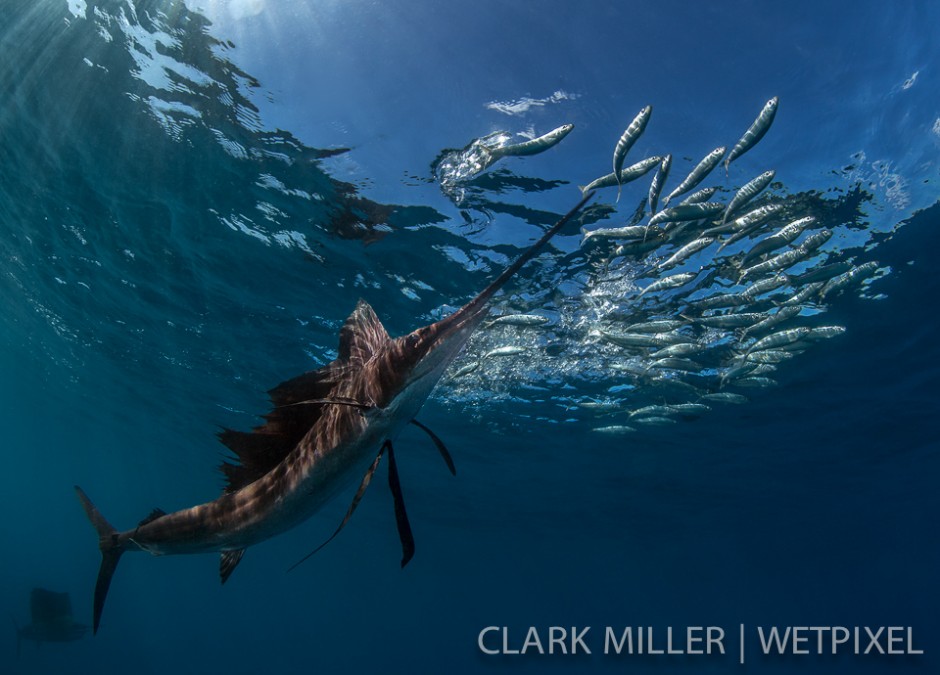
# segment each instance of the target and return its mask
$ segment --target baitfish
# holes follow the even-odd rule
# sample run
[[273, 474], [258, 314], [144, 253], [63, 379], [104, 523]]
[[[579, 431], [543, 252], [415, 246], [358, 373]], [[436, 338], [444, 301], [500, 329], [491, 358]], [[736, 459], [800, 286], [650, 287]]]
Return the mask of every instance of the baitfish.
[[690, 282], [696, 278], [699, 274], [692, 272], [685, 272], [676, 274], [662, 278], [652, 283], [640, 292], [637, 297], [641, 297], [648, 292], [656, 292], [680, 287]]
[[501, 316], [489, 322], [482, 327], [489, 328], [495, 325], [508, 325], [525, 327], [540, 326], [550, 322], [549, 318], [541, 315], [527, 314], [512, 314]]
[[518, 144], [511, 144], [493, 148], [490, 151], [493, 157], [493, 161], [506, 156], [529, 156], [541, 153], [549, 149], [557, 144], [573, 130], [574, 124], [565, 124], [537, 138]]
[[718, 247], [718, 252], [735, 242], [749, 235], [775, 217], [784, 207], [779, 204], [769, 204], [757, 208], [745, 214], [731, 222], [705, 231], [706, 234], [715, 234], [727, 231], [723, 228], [729, 228], [734, 233]]
[[810, 215], [790, 222], [785, 226], [773, 234], [768, 236], [755, 244], [744, 256], [741, 262], [742, 265], [763, 255], [783, 247], [796, 239], [803, 231], [807, 227], [814, 223], [816, 219]]
[[675, 344], [686, 339], [676, 333], [629, 333], [600, 330], [600, 335], [608, 341], [623, 347], [663, 347]]
[[486, 358], [500, 356], [513, 356], [528, 352], [527, 348], [521, 346], [511, 345], [498, 347], [485, 354], [482, 358]]
[[772, 182], [775, 176], [775, 170], [770, 170], [761, 174], [747, 183], [739, 189], [732, 199], [724, 213], [721, 224], [725, 224], [730, 214], [739, 209], [752, 200]]
[[758, 340], [746, 350], [746, 354], [750, 354], [754, 352], [773, 349], [795, 343], [807, 337], [810, 333], [810, 329], [805, 327], [799, 327], [784, 330], [777, 332]]
[[668, 269], [677, 265], [684, 261], [693, 254], [706, 248], [715, 241], [713, 237], [706, 236], [694, 240], [679, 249], [669, 258], [658, 266], [658, 269], [663, 270]]
[[753, 302], [758, 296], [785, 286], [790, 281], [785, 274], [779, 273], [773, 277], [767, 279], [763, 279], [754, 283], [745, 290], [742, 294], [748, 302]]
[[686, 196], [679, 204], [680, 205], [707, 202], [718, 191], [718, 187], [707, 187], [699, 190]]
[[853, 265], [846, 261], [821, 265], [802, 274], [792, 277], [791, 282], [795, 288], [808, 284], [813, 284], [827, 281], [852, 269]]
[[601, 228], [593, 230], [582, 230], [582, 245], [590, 239], [595, 237], [601, 239], [638, 239], [642, 238], [648, 234], [648, 228], [645, 226], [634, 225], [617, 228]]
[[617, 435], [636, 432], [636, 428], [626, 425], [613, 425], [609, 426], [593, 428], [591, 432], [599, 433]]
[[635, 323], [626, 327], [625, 330], [630, 333], [660, 333], [673, 331], [685, 325], [686, 321], [671, 319], [665, 319], [639, 323]]
[[760, 333], [769, 330], [775, 326], [800, 314], [803, 308], [799, 306], [780, 307], [775, 313], [768, 316], [758, 323], [748, 327], [743, 330], [740, 335], [740, 339], [744, 339], [749, 333]]
[[475, 371], [479, 368], [480, 364], [478, 361], [476, 361], [467, 364], [459, 368], [452, 376], [452, 378], [456, 379], [467, 375]]
[[662, 160], [658, 169], [651, 182], [648, 197], [648, 204], [651, 217], [655, 214], [659, 199], [669, 174], [672, 161], [672, 154], [667, 154]]
[[682, 357], [702, 353], [706, 348], [699, 344], [687, 342], [680, 342], [675, 344], [665, 346], [650, 355], [652, 359], [659, 359], [675, 357]]
[[863, 264], [844, 273], [832, 279], [825, 284], [820, 291], [820, 296], [823, 298], [829, 294], [838, 290], [851, 283], [862, 280], [874, 274], [878, 266], [877, 262], [872, 261]]
[[742, 395], [730, 392], [713, 392], [701, 396], [701, 399], [709, 401], [726, 403], [739, 404], [748, 403], [748, 398]]
[[767, 314], [752, 312], [742, 312], [695, 318], [694, 322], [705, 326], [719, 328], [738, 328], [750, 326], [767, 318]]
[[786, 252], [746, 269], [741, 272], [740, 279], [759, 275], [769, 271], [785, 269], [810, 256], [812, 252], [831, 238], [833, 232], [829, 230], [824, 230], [807, 238], [803, 244]]
[[672, 199], [689, 191], [696, 187], [700, 182], [706, 178], [709, 174], [720, 162], [725, 153], [726, 147], [718, 147], [709, 153], [697, 164], [683, 181], [668, 195], [664, 201], [664, 206], [668, 204]]
[[617, 181], [618, 188], [617, 197], [617, 201], [619, 201], [622, 187], [620, 180], [620, 173], [627, 153], [646, 128], [651, 115], [652, 107], [648, 105], [640, 111], [624, 132], [616, 144], [613, 156], [613, 173]]
[[804, 286], [796, 293], [788, 299], [781, 302], [779, 306], [792, 306], [797, 305], [802, 306], [811, 297], [818, 292], [819, 292], [823, 285], [823, 282], [814, 282]]
[[655, 225], [665, 222], [673, 222], [695, 220], [705, 218], [709, 218], [724, 210], [724, 205], [716, 202], [706, 202], [702, 203], [680, 204], [669, 208], [665, 208], [650, 218], [649, 225]]
[[846, 328], [842, 326], [837, 326], [823, 326], [811, 328], [806, 336], [806, 340], [815, 340], [830, 339], [841, 335], [846, 332]]
[[[659, 165], [663, 158], [659, 156], [651, 156], [621, 170], [619, 176], [619, 186], [625, 184], [641, 177]], [[593, 180], [585, 186], [578, 186], [582, 193], [586, 193], [592, 190], [618, 185], [618, 179], [614, 172]]]
[[775, 96], [766, 103], [756, 119], [745, 132], [732, 149], [725, 162], [726, 174], [728, 174], [730, 163], [753, 147], [768, 131], [774, 119], [777, 110], [779, 99]]

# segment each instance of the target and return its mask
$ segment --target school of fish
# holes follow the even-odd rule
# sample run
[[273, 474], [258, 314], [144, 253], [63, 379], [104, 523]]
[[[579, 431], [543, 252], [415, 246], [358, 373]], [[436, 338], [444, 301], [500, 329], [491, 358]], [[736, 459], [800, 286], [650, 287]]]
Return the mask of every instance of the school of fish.
[[[774, 373], [803, 352], [844, 333], [845, 327], [824, 321], [829, 303], [841, 293], [865, 293], [872, 281], [888, 272], [875, 262], [840, 248], [834, 233], [839, 225], [807, 211], [805, 203], [775, 194], [776, 171], [770, 167], [758, 175], [734, 177], [730, 186], [697, 187], [720, 174], [714, 170], [723, 163], [726, 176], [732, 177], [732, 162], [753, 149], [768, 132], [777, 113], [778, 98], [771, 98], [729, 151], [721, 144], [692, 166], [685, 177], [666, 193], [671, 171], [677, 169], [673, 154], [652, 155], [628, 164], [628, 155], [653, 118], [653, 106], [644, 106], [615, 142], [613, 172], [585, 182], [581, 192], [617, 187], [610, 200], [618, 204], [628, 185], [655, 171], [637, 209], [626, 222], [583, 228], [580, 254], [585, 258], [570, 288], [560, 285], [541, 307], [508, 302], [474, 339], [450, 372], [444, 397], [472, 398], [475, 389], [491, 397], [513, 360], [524, 377], [523, 387], [575, 416], [585, 412], [596, 433], [627, 434], [640, 428], [671, 425], [700, 416], [715, 406], [747, 402], [749, 392], [775, 385]], [[558, 143], [572, 129], [568, 126], [529, 142], [528, 154], [544, 151]], [[618, 216], [602, 193], [592, 210]]]

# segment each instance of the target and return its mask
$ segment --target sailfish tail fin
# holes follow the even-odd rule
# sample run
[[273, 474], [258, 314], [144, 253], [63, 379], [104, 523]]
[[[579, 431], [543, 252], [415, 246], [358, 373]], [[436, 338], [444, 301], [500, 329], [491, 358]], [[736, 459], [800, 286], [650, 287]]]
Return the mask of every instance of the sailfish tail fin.
[[101, 615], [112, 577], [122, 554], [125, 549], [118, 536], [118, 531], [105, 519], [80, 487], [75, 486], [75, 490], [89, 520], [97, 532], [99, 540], [99, 548], [102, 554], [102, 560], [97, 579], [94, 596], [93, 633], [97, 633]]

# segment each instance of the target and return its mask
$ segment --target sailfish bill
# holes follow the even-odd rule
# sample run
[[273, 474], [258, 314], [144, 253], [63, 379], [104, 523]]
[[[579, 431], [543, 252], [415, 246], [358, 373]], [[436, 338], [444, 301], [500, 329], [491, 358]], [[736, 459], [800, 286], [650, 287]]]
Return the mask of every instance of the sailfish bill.
[[287, 380], [268, 392], [273, 406], [261, 425], [248, 432], [224, 429], [218, 437], [237, 459], [224, 462], [221, 468], [228, 481], [219, 499], [170, 513], [156, 511], [132, 529], [120, 531], [111, 525], [79, 487], [75, 488], [85, 513], [96, 530], [102, 559], [94, 596], [94, 632], [98, 630], [104, 605], [117, 564], [125, 552], [142, 551], [158, 555], [220, 552], [220, 579], [225, 582], [242, 559], [246, 548], [290, 529], [311, 517], [336, 494], [362, 476], [360, 485], [341, 525], [324, 544], [332, 540], [348, 521], [362, 497], [384, 453], [389, 454], [389, 485], [392, 490], [404, 566], [414, 554], [414, 538], [406, 511], [392, 443], [410, 422], [427, 432], [453, 474], [454, 462], [442, 441], [415, 418], [441, 376], [486, 317], [488, 301], [569, 222], [594, 195], [589, 192], [471, 301], [444, 319], [392, 339], [369, 304], [361, 300], [341, 328], [337, 358], [329, 364]]

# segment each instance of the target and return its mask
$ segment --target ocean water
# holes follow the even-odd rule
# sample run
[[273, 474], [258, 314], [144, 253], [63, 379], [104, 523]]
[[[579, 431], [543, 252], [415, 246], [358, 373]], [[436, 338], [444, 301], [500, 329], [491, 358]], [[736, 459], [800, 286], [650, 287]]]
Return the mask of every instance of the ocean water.
[[[88, 624], [100, 554], [71, 486], [81, 485], [115, 526], [129, 529], [156, 507], [171, 511], [214, 499], [222, 488], [220, 428], [251, 429], [268, 410], [267, 389], [336, 358], [338, 330], [361, 296], [395, 336], [429, 323], [469, 300], [580, 198], [579, 186], [610, 171], [614, 144], [641, 107], [653, 105], [652, 119], [625, 162], [672, 153], [667, 192], [711, 149], [734, 144], [770, 97], [779, 96], [779, 109], [767, 136], [725, 170], [719, 166], [701, 185], [721, 188], [712, 199], [726, 204], [744, 181], [773, 168], [775, 181], [759, 199], [783, 205], [787, 219], [814, 215], [808, 236], [829, 229], [832, 238], [790, 269], [784, 285], [734, 309], [704, 310], [693, 301], [748, 288], [735, 263], [759, 236], [717, 253], [717, 242], [668, 272], [657, 268], [676, 245], [617, 253], [618, 244], [578, 231], [625, 226], [646, 196], [652, 173], [622, 187], [600, 189], [589, 208], [495, 298], [493, 314], [534, 313], [549, 319], [543, 327], [493, 326], [476, 334], [424, 407], [420, 419], [445, 441], [459, 468], [452, 478], [425, 435], [409, 429], [395, 443], [418, 553], [404, 571], [384, 468], [342, 535], [301, 567], [285, 571], [332, 532], [345, 513], [355, 485], [302, 526], [252, 548], [223, 588], [215, 555], [122, 558], [96, 637], [18, 649], [13, 627], [0, 643], [0, 673], [595, 672], [937, 672], [940, 628], [938, 293], [940, 110], [936, 3], [505, 3], [363, 2], [9, 0], [0, 4], [0, 411], [3, 427], [1, 604], [20, 626], [28, 623], [32, 587], [70, 593], [76, 621]], [[731, 375], [756, 338], [703, 326], [701, 318], [732, 311], [776, 312], [801, 286], [797, 276], [826, 263], [871, 264], [871, 275], [801, 304], [800, 314], [775, 328], [838, 326], [844, 333], [807, 342], [769, 373]], [[762, 654], [755, 630], [772, 626], [904, 626], [922, 654]], [[723, 655], [603, 655], [606, 628], [720, 626], [728, 632]], [[703, 347], [683, 369], [651, 367], [653, 349], [618, 346], [608, 335], [657, 317], [686, 321], [679, 334]], [[521, 648], [528, 627], [589, 627], [589, 654], [484, 654], [477, 640], [487, 626], [506, 627], [509, 648]], [[479, 173], [453, 174], [477, 138], [501, 145], [524, 142], [569, 122], [575, 130], [543, 154], [503, 158]], [[638, 294], [656, 279], [680, 272], [698, 273], [688, 287]], [[644, 406], [687, 406], [664, 411], [661, 425], [644, 424]], [[701, 397], [730, 391], [748, 400], [725, 404]], [[525, 349], [514, 356], [484, 356], [503, 345]], [[739, 626], [746, 628], [744, 666], [738, 650]]]

